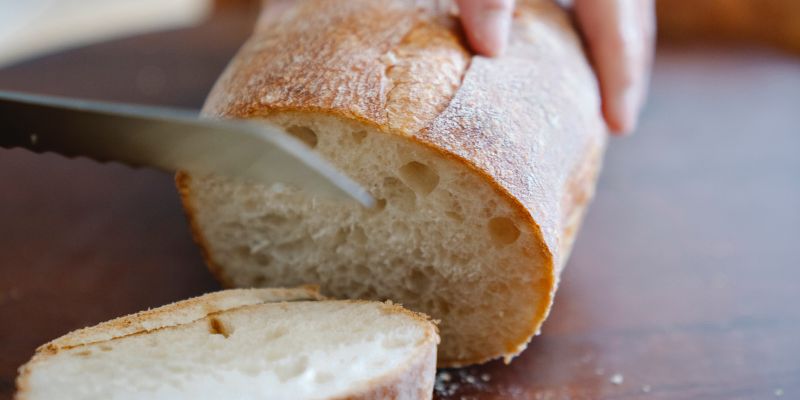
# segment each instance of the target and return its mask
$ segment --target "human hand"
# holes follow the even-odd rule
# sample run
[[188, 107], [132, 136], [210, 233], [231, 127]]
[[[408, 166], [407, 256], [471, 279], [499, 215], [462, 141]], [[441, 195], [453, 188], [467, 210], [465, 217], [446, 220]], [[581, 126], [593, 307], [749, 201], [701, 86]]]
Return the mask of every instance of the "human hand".
[[[635, 127], [639, 112], [646, 95], [652, 56], [655, 31], [654, 0], [574, 0], [574, 12], [580, 29], [584, 34], [599, 82], [602, 96], [602, 108], [605, 119], [612, 132], [622, 134], [632, 131]], [[502, 54], [507, 42], [515, 0], [456, 0], [468, 40], [474, 51], [487, 56], [496, 56]]]

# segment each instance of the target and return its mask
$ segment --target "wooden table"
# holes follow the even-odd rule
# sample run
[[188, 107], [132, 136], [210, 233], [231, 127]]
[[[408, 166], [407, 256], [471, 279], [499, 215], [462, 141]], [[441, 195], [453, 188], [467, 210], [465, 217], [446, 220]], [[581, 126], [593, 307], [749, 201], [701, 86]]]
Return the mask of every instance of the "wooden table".
[[[612, 141], [597, 195], [564, 276], [551, 317], [527, 350], [508, 367], [496, 361], [480, 367], [439, 372], [438, 398], [623, 399], [741, 399], [800, 398], [800, 79], [800, 59], [762, 52], [697, 49], [661, 49], [657, 58], [651, 98], [636, 136]], [[192, 243], [170, 176], [155, 172], [0, 149], [0, 399], [12, 396], [17, 367], [28, 359], [36, 346], [69, 331], [128, 313], [217, 289]], [[249, 16], [226, 13], [195, 29], [154, 34], [66, 52], [0, 70], [0, 88], [132, 102], [198, 108], [210, 86], [249, 29]]]

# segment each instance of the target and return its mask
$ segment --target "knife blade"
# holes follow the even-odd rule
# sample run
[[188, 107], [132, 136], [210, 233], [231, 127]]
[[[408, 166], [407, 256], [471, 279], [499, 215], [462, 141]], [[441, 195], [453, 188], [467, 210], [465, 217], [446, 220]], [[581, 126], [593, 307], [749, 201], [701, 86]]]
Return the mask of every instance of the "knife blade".
[[257, 122], [201, 119], [194, 113], [180, 110], [80, 100], [5, 91], [0, 91], [0, 147], [9, 148], [21, 147], [36, 152], [53, 152], [69, 157], [85, 157], [101, 162], [118, 162], [135, 167], [151, 167], [169, 172], [181, 170], [203, 174], [218, 174], [250, 182], [270, 185], [279, 182], [298, 187], [319, 195], [337, 198], [352, 198], [368, 208], [374, 203], [372, 197], [356, 183], [341, 173], [302, 143], [278, 127], [262, 121]]

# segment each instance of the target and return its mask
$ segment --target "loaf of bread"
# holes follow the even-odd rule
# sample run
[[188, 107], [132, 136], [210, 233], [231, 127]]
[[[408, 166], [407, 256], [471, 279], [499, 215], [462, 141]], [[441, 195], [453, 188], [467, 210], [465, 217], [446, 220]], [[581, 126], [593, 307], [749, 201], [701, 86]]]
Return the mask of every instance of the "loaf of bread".
[[455, 17], [431, 1], [377, 0], [305, 1], [284, 3], [267, 2], [254, 34], [237, 54], [211, 92], [203, 112], [209, 117], [259, 119], [282, 125], [370, 191], [379, 204], [373, 209], [315, 197], [297, 188], [279, 184], [267, 186], [242, 183], [219, 177], [179, 173], [176, 179], [195, 236], [213, 273], [227, 286], [262, 287], [318, 284], [325, 296], [391, 300], [440, 320], [439, 366], [461, 366], [519, 354], [542, 325], [552, 305], [558, 281], [597, 179], [606, 139], [596, 81], [565, 11], [550, 1], [520, 1], [514, 17], [510, 44], [504, 57], [490, 59], [469, 53]]
[[117, 319], [68, 334], [39, 348], [31, 361], [22, 367], [17, 382], [17, 399], [237, 399], [430, 399], [432, 395], [438, 338], [435, 326], [425, 317], [391, 304], [347, 300], [325, 301], [312, 289], [238, 289], [214, 293]]
[[660, 38], [669, 41], [687, 41], [712, 40], [745, 43], [761, 43], [800, 53], [800, 1], [796, 0], [657, 0], [657, 12]]

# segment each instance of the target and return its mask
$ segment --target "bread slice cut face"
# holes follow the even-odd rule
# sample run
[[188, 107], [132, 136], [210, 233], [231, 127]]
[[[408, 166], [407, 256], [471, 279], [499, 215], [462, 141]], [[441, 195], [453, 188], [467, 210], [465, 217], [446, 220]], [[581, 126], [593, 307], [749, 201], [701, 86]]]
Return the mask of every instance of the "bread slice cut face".
[[32, 360], [19, 370], [17, 399], [192, 399], [203, 398], [276, 399], [429, 399], [432, 394], [438, 336], [434, 325], [424, 316], [408, 311], [397, 305], [376, 302], [319, 300], [320, 296], [310, 289], [240, 289], [214, 293], [114, 320], [68, 334], [39, 348]]
[[535, 232], [520, 213], [478, 174], [428, 148], [401, 137], [388, 135], [364, 125], [327, 116], [282, 113], [267, 118], [293, 131], [315, 136], [316, 150], [361, 184], [378, 200], [375, 209], [312, 196], [295, 188], [279, 185], [267, 187], [239, 183], [225, 178], [183, 176], [179, 181], [184, 191], [192, 194], [184, 199], [200, 231], [216, 275], [230, 287], [267, 287], [319, 284], [325, 295], [360, 299], [393, 300], [440, 319], [446, 360], [463, 360], [482, 348], [495, 353], [515, 352], [523, 340], [515, 336], [522, 332], [528, 334], [548, 301], [552, 279]]

